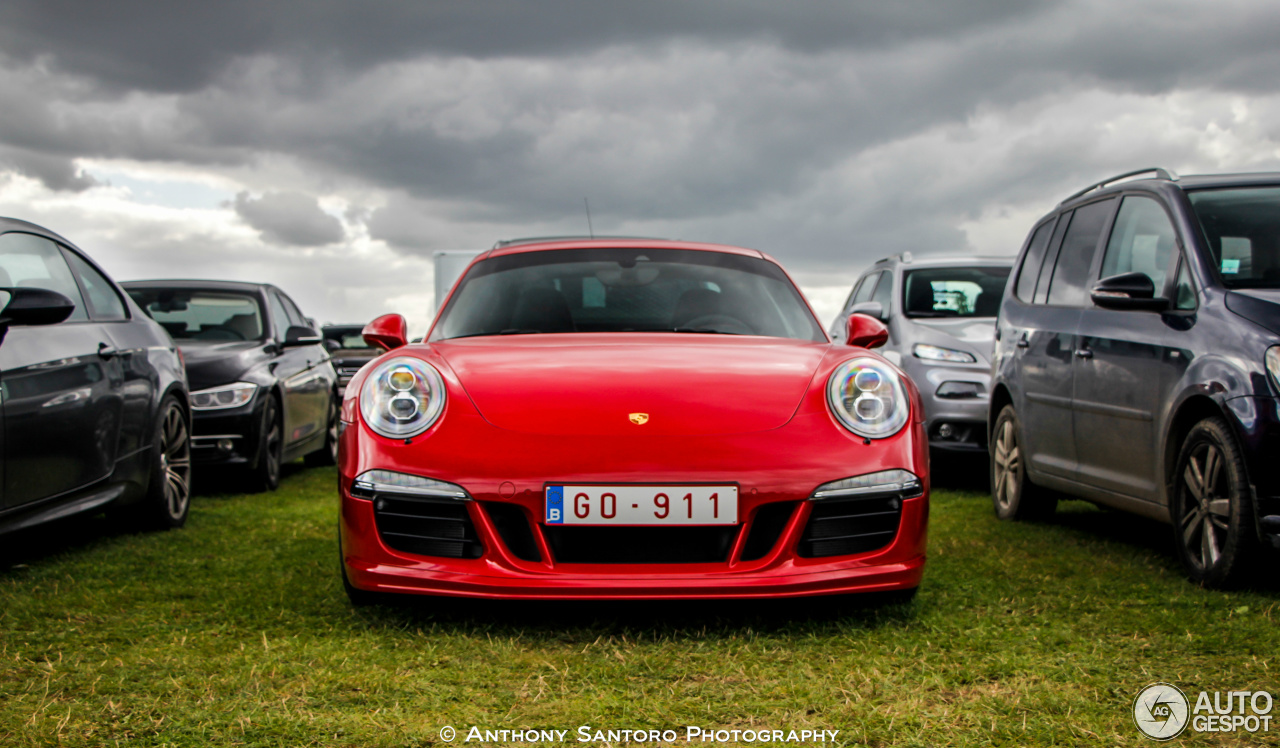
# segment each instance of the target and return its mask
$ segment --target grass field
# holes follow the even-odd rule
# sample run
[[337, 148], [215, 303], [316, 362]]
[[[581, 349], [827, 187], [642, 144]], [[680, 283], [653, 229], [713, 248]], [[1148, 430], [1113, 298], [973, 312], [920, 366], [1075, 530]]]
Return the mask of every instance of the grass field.
[[[1231, 594], [1203, 591], [1182, 580], [1162, 526], [1071, 502], [1050, 526], [997, 523], [984, 493], [970, 489], [935, 490], [926, 583], [913, 604], [830, 612], [817, 605], [452, 605], [353, 610], [336, 577], [334, 472], [291, 472], [276, 495], [198, 495], [186, 530], [144, 535], [121, 533], [101, 519], [83, 520], [27, 535], [9, 546], [0, 578], [0, 745], [115, 746], [439, 746], [442, 725], [459, 729], [458, 746], [470, 727], [564, 729], [575, 743], [581, 724], [596, 729], [766, 728], [839, 730], [839, 745], [1149, 745], [1131, 724], [1130, 705], [1139, 688], [1162, 679], [1192, 690], [1280, 690], [1280, 594], [1275, 586]], [[1186, 733], [1175, 743], [1263, 744], [1268, 738]]]

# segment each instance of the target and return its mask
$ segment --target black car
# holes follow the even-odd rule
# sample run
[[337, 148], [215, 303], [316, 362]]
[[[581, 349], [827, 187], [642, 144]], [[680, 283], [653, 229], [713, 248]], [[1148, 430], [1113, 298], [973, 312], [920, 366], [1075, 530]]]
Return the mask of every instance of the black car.
[[1055, 509], [1058, 492], [1171, 523], [1179, 556], [1191, 578], [1208, 586], [1231, 586], [1251, 575], [1267, 547], [1280, 548], [1280, 389], [1280, 173], [1183, 177], [1158, 168], [1123, 175], [1091, 186], [1064, 201], [1031, 231], [1003, 297], [997, 325], [990, 418], [993, 500], [1001, 518], [1043, 517]]
[[107, 509], [154, 528], [180, 527], [187, 519], [190, 491], [190, 419], [186, 381], [180, 356], [164, 329], [147, 317], [91, 259], [59, 235], [24, 221], [0, 218], [0, 445], [0, 534], [74, 514]]
[[242, 468], [250, 490], [274, 490], [279, 484], [281, 463], [302, 457], [311, 465], [332, 464], [336, 455], [339, 401], [337, 397], [338, 378], [319, 334], [286, 294], [269, 284], [195, 280], [128, 281], [122, 285], [142, 309], [168, 331], [185, 356], [194, 415], [193, 458], [196, 465], [221, 465]]
[[363, 339], [362, 332], [364, 325], [324, 325], [322, 331], [325, 346], [330, 352], [333, 364], [339, 376], [339, 395], [344, 394], [347, 385], [358, 371], [367, 363], [381, 354], [383, 350], [372, 347]]

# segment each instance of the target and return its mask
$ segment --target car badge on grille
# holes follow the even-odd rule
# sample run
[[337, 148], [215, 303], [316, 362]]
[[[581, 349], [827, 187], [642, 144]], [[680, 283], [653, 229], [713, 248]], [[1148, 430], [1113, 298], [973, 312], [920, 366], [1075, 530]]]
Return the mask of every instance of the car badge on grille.
[[649, 421], [649, 414], [645, 413], [629, 413], [629, 419], [633, 424], [642, 425]]

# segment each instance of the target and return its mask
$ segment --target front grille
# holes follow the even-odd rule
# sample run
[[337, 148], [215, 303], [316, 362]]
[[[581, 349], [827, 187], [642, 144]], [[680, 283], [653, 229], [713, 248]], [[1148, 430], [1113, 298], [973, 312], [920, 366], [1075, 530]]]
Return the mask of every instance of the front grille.
[[484, 550], [463, 501], [441, 499], [441, 500], [380, 494], [374, 499], [375, 521], [380, 537], [389, 548], [418, 555], [458, 558], [479, 558]]
[[739, 525], [715, 526], [647, 527], [581, 527], [548, 525], [541, 529], [556, 563], [644, 564], [722, 563], [726, 561], [740, 528]]
[[897, 534], [901, 515], [901, 499], [895, 497], [860, 497], [840, 499], [824, 499], [815, 501], [798, 548], [798, 555], [808, 558], [858, 554], [880, 549], [889, 544]]
[[532, 529], [524, 512], [517, 505], [485, 501], [483, 505], [490, 519], [506, 547], [518, 558], [527, 561], [538, 562], [542, 560]]
[[749, 532], [740, 559], [746, 561], [758, 560], [769, 554], [773, 549], [791, 517], [795, 507], [795, 502], [766, 503], [757, 510], [750, 524]]

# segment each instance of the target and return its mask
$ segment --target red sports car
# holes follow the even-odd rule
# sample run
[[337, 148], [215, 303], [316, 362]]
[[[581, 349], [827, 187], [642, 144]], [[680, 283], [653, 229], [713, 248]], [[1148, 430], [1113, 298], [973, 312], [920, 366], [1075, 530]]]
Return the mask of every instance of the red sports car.
[[407, 344], [404, 317], [387, 314], [364, 328], [365, 338], [389, 351], [365, 366], [346, 389], [339, 449], [342, 571], [350, 598], [359, 604], [384, 593], [542, 599], [765, 598], [916, 589], [924, 567], [929, 480], [919, 393], [902, 372], [868, 349], [885, 342], [885, 327], [866, 315], [851, 316], [849, 344], [832, 344], [784, 269], [762, 252], [726, 246], [673, 241], [598, 239], [508, 242], [476, 258], [456, 284], [423, 344]]

